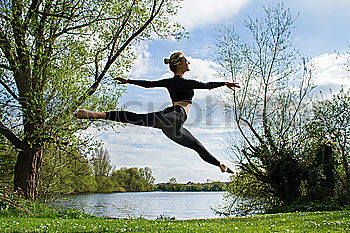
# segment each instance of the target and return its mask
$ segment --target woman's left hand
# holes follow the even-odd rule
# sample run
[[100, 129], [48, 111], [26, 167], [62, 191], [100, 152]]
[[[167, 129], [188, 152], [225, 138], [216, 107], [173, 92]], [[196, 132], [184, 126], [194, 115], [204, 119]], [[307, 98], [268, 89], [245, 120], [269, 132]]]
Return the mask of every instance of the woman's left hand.
[[236, 88], [240, 88], [239, 84], [238, 83], [234, 83], [226, 82], [225, 85], [229, 88], [231, 89]]

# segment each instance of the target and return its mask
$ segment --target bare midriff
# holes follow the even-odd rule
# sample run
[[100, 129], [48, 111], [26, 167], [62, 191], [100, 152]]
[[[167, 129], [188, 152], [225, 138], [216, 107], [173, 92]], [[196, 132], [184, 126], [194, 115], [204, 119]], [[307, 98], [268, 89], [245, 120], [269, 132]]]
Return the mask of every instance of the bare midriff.
[[178, 105], [184, 108], [187, 114], [188, 114], [188, 113], [190, 109], [191, 104], [189, 102], [179, 101], [177, 102], [173, 102], [173, 105]]

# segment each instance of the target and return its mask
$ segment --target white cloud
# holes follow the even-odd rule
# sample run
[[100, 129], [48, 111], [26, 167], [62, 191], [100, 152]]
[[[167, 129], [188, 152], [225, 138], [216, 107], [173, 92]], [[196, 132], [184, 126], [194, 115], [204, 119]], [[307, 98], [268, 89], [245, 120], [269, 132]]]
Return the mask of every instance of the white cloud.
[[315, 83], [317, 86], [316, 91], [323, 91], [327, 96], [328, 90], [332, 90], [333, 94], [339, 91], [342, 86], [346, 89], [350, 88], [350, 73], [346, 69], [345, 65], [347, 64], [347, 55], [341, 54], [331, 53], [333, 54], [324, 54], [314, 58], [311, 61], [315, 68]]
[[216, 63], [211, 61], [198, 58], [194, 58], [189, 56], [187, 58], [190, 63], [189, 68], [190, 68], [190, 72], [186, 73], [186, 77], [196, 79], [200, 81], [214, 81], [216, 73], [215, 67], [219, 67]]
[[180, 10], [176, 19], [188, 30], [190, 30], [207, 25], [218, 23], [240, 12], [241, 9], [246, 6], [249, 0], [186, 0], [181, 4], [182, 8]]
[[197, 134], [205, 134], [209, 136], [210, 138], [214, 139], [213, 135], [215, 136], [217, 135], [229, 133], [235, 132], [238, 131], [234, 128], [224, 127], [217, 127], [213, 126], [215, 127], [194, 127], [190, 130]]
[[131, 75], [135, 77], [139, 77], [144, 75], [148, 73], [150, 70], [149, 68], [151, 67], [150, 62], [151, 53], [148, 51], [149, 47], [147, 42], [143, 41], [145, 42], [143, 42], [131, 47], [136, 56], [136, 59], [132, 68], [129, 75]]

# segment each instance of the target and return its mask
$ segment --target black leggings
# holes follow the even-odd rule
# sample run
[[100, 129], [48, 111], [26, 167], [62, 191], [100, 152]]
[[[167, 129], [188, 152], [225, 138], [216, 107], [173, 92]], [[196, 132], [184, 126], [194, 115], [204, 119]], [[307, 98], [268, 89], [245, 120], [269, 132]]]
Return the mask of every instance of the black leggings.
[[181, 145], [192, 149], [196, 151], [204, 161], [214, 165], [219, 166], [220, 162], [211, 154], [207, 150], [188, 130], [183, 127], [183, 123], [187, 120], [187, 115], [184, 108], [175, 104], [174, 106], [168, 107], [161, 111], [157, 112], [153, 112], [145, 114], [139, 114], [127, 111], [114, 111], [106, 112], [106, 119], [126, 123], [130, 123], [136, 125], [158, 128], [169, 138], [175, 142]]

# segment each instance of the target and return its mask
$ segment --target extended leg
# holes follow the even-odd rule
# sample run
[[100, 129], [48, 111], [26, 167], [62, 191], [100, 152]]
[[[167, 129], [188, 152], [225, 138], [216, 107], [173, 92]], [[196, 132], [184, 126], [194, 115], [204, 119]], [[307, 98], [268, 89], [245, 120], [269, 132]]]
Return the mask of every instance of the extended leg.
[[182, 127], [178, 129], [177, 130], [173, 128], [168, 128], [162, 129], [163, 133], [169, 138], [175, 142], [181, 145], [192, 149], [196, 151], [204, 161], [205, 161], [216, 166], [220, 166], [220, 162], [199, 142], [188, 130]]
[[119, 111], [99, 112], [95, 112], [83, 109], [80, 110], [74, 114], [77, 118], [84, 119], [104, 119], [116, 121], [124, 123], [130, 123], [136, 125], [160, 128], [168, 127], [172, 127], [180, 123], [176, 122], [181, 121], [181, 117], [178, 112], [175, 112], [171, 107], [161, 111], [148, 113], [146, 114], [140, 114], [128, 111]]
[[116, 111], [106, 112], [106, 119], [126, 123], [130, 123], [136, 125], [152, 127], [161, 129], [168, 128], [177, 127], [182, 124], [184, 120], [179, 112], [174, 111], [173, 107], [169, 107], [161, 111], [153, 112], [145, 114], [140, 114], [127, 111]]
[[121, 111], [99, 112], [95, 112], [83, 109], [82, 109], [75, 113], [75, 117], [82, 119], [104, 119], [116, 121], [124, 123], [129, 123], [142, 126], [147, 126], [154, 127], [155, 117], [155, 113], [141, 114], [139, 114], [127, 111]]
[[125, 123], [130, 123], [136, 125], [142, 126], [155, 127], [155, 121], [156, 117], [154, 112], [145, 114], [140, 114], [128, 111], [109, 111], [111, 112], [106, 112], [106, 119], [120, 122]]

